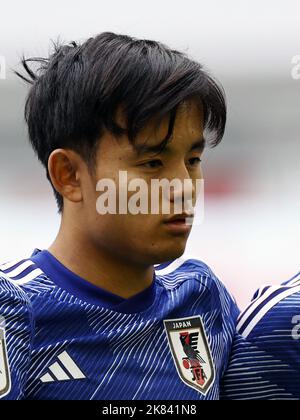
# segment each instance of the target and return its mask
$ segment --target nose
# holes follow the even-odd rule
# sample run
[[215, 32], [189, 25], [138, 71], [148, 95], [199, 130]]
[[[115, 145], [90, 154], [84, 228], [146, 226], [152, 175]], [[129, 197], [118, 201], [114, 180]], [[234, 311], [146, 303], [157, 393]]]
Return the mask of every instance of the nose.
[[[193, 203], [195, 196], [195, 186], [191, 177], [185, 165], [180, 171], [176, 171], [176, 178], [177, 182], [172, 183], [172, 187], [170, 189], [170, 194], [169, 199], [172, 204], [176, 205], [176, 203], [179, 204], [190, 205], [188, 206], [193, 207]], [[186, 207], [185, 210], [189, 210]]]
[[171, 186], [170, 191], [170, 196], [169, 198], [171, 203], [175, 203], [179, 201], [183, 201], [189, 199], [193, 199], [195, 193], [195, 189], [193, 183], [193, 181], [189, 178], [187, 178], [183, 180], [178, 180], [179, 182]]

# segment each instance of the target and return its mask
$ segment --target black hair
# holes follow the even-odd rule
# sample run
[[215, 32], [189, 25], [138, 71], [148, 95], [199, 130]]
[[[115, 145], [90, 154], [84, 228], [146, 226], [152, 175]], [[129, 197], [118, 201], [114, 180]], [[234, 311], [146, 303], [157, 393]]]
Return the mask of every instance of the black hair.
[[[202, 65], [188, 57], [185, 53], [174, 50], [159, 42], [139, 39], [110, 32], [104, 32], [80, 44], [75, 42], [64, 44], [57, 42], [53, 44], [54, 48], [48, 58], [35, 57], [22, 59], [22, 64], [26, 74], [15, 71], [18, 76], [32, 85], [27, 98], [25, 108], [25, 119], [28, 125], [29, 139], [36, 154], [46, 169], [48, 178], [51, 183], [47, 167], [49, 157], [52, 151], [58, 148], [69, 148], [75, 150], [89, 163], [93, 162], [94, 153], [105, 128], [117, 137], [126, 133], [133, 144], [138, 133], [152, 117], [161, 119], [169, 115], [169, 129], [166, 137], [162, 143], [162, 149], [171, 138], [177, 109], [181, 102], [192, 97], [198, 98], [202, 101], [204, 116], [204, 128], [211, 133], [210, 145], [215, 146], [221, 141], [224, 133], [226, 120], [226, 106], [225, 97], [222, 87], [204, 70]], [[116, 113], [120, 105], [125, 112], [127, 124], [125, 129], [116, 123]], [[63, 208], [63, 197], [54, 189], [59, 211]]]

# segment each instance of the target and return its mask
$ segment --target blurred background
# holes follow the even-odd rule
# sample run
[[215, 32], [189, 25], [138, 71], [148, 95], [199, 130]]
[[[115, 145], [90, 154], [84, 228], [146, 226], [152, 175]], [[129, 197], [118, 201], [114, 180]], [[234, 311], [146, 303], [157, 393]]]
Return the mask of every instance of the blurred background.
[[50, 40], [59, 38], [64, 41], [82, 40], [104, 31], [112, 31], [160, 41], [185, 52], [202, 63], [222, 82], [227, 94], [229, 112], [227, 130], [224, 140], [216, 149], [207, 151], [203, 163], [206, 187], [205, 218], [203, 225], [194, 227], [186, 251], [208, 263], [235, 296], [240, 306], [244, 307], [256, 289], [263, 284], [278, 283], [288, 279], [300, 271], [300, 141], [299, 137], [300, 119], [300, 81], [292, 77], [292, 58], [300, 53], [300, 2], [296, 0], [205, 0], [166, 0], [162, 1], [112, 0], [108, 2], [92, 0], [77, 2], [66, 0], [39, 1], [31, 0], [24, 2], [11, 0], [1, 4], [0, 25], [0, 231], [0, 262], [30, 255], [33, 248], [47, 248], [58, 232], [59, 222], [55, 201], [43, 170], [29, 147], [23, 113], [27, 87], [13, 75], [11, 69], [19, 68], [20, 55], [37, 56], [48, 55]]

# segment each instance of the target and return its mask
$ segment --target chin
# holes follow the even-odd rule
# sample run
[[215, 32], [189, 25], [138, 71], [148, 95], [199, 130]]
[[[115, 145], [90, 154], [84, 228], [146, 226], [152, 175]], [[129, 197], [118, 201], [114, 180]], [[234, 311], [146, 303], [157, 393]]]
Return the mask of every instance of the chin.
[[175, 246], [168, 248], [166, 251], [165, 249], [160, 252], [156, 257], [154, 264], [159, 264], [174, 260], [182, 256], [184, 253], [186, 246], [186, 244], [182, 245], [178, 243], [173, 245]]

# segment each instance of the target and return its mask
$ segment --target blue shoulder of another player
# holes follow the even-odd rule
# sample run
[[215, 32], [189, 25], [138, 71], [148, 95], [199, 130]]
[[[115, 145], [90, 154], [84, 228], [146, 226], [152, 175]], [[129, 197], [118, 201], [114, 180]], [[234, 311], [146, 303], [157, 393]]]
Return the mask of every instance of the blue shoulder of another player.
[[245, 339], [252, 335], [257, 334], [259, 329], [266, 318], [280, 303], [291, 297], [295, 300], [299, 294], [299, 301], [296, 306], [300, 307], [300, 272], [296, 276], [280, 285], [274, 286], [262, 286], [255, 294], [252, 301], [239, 317], [238, 321], [237, 330]]
[[254, 299], [248, 307], [241, 315], [238, 321], [238, 337], [233, 345], [230, 363], [222, 383], [221, 398], [233, 400], [300, 400], [300, 359], [299, 355], [300, 331], [300, 272], [293, 278], [279, 286], [263, 287], [256, 293]]

